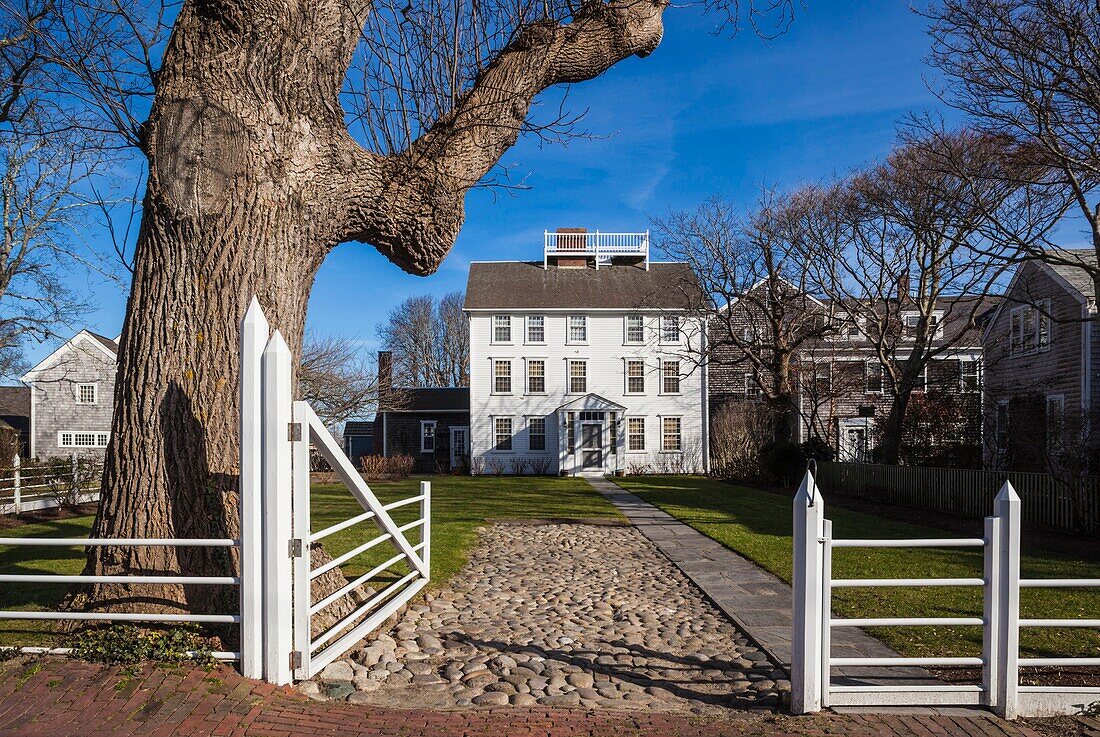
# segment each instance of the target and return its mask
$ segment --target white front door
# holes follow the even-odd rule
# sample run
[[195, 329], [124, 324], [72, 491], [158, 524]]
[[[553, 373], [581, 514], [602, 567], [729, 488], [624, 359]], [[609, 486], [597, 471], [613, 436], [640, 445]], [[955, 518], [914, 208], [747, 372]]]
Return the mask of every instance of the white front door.
[[869, 444], [870, 440], [868, 422], [864, 417], [859, 419], [839, 420], [839, 435], [838, 450], [839, 460], [844, 462], [863, 463], [869, 461]]
[[453, 469], [461, 467], [465, 462], [469, 454], [468, 437], [468, 427], [450, 427], [450, 467]]

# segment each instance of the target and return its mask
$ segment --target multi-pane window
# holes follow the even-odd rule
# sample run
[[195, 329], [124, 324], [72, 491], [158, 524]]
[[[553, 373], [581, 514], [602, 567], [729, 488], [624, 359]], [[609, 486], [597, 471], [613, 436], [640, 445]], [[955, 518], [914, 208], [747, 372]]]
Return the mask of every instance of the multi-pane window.
[[79, 384], [77, 387], [77, 402], [81, 404], [97, 404], [97, 384], [91, 383], [87, 384]]
[[546, 389], [545, 380], [545, 361], [541, 359], [531, 359], [527, 361], [527, 392], [532, 394], [545, 393]]
[[568, 369], [569, 392], [574, 393], [585, 393], [587, 390], [587, 363], [583, 360], [568, 360]]
[[512, 450], [512, 435], [513, 429], [511, 417], [496, 417], [494, 421], [495, 441], [494, 446], [496, 450], [503, 451], [508, 451]]
[[680, 417], [664, 417], [662, 420], [662, 450], [666, 452], [677, 452], [682, 450], [682, 434], [681, 436], [682, 425]]
[[567, 442], [567, 450], [570, 455], [575, 454], [575, 415], [572, 411], [567, 414], [566, 428]]
[[437, 423], [434, 421], [421, 421], [421, 452], [430, 453], [435, 451], [436, 443], [436, 427]]
[[676, 394], [680, 393], [680, 362], [677, 360], [664, 360], [662, 363], [662, 392], [666, 394]]
[[545, 317], [541, 315], [532, 315], [527, 317], [527, 343], [545, 343]]
[[845, 312], [839, 312], [833, 319], [834, 333], [835, 339], [842, 340], [856, 340], [860, 335], [860, 325], [858, 317]]
[[89, 432], [61, 431], [59, 434], [59, 446], [66, 448], [103, 448], [107, 447], [109, 439], [109, 433], [103, 432]]
[[539, 417], [537, 418], [533, 417], [528, 419], [529, 450], [534, 451], [542, 451], [546, 450], [546, 422], [545, 418]]
[[676, 343], [680, 342], [680, 319], [678, 315], [663, 315], [661, 318], [661, 341], [664, 343]]
[[1010, 353], [1025, 353], [1048, 350], [1050, 342], [1050, 299], [1039, 300], [1036, 305], [1024, 305], [1013, 308], [1010, 313]]
[[507, 315], [495, 315], [493, 318], [493, 342], [498, 343], [510, 343], [512, 339], [511, 336], [511, 316]]
[[744, 379], [745, 393], [747, 397], [754, 398], [759, 398], [761, 394], [760, 386], [754, 375], [751, 373], [744, 373]]
[[960, 385], [963, 392], [975, 392], [980, 390], [981, 382], [981, 367], [980, 360], [976, 359], [970, 360], [961, 360], [959, 364], [960, 376]]
[[883, 368], [880, 362], [874, 361], [869, 361], [865, 363], [865, 392], [877, 394], [883, 392]]
[[[906, 337], [915, 337], [917, 333], [921, 317], [920, 313], [914, 312], [905, 312], [902, 316], [904, 330]], [[936, 312], [928, 315], [926, 333], [929, 338], [934, 339], [942, 338], [942, 329], [940, 325], [940, 313]]]
[[627, 419], [627, 430], [628, 450], [633, 451], [645, 451], [645, 418], [637, 417], [632, 417]]
[[814, 380], [815, 392], [820, 396], [828, 394], [831, 390], [832, 367], [830, 363], [825, 362], [816, 364], [814, 368]]
[[627, 343], [644, 343], [644, 328], [643, 317], [640, 315], [628, 315], [626, 318], [625, 338]]
[[568, 317], [568, 341], [571, 343], [582, 343], [587, 342], [587, 318], [583, 315], [573, 315]]
[[627, 393], [634, 394], [641, 394], [645, 392], [645, 365], [643, 360], [632, 360], [626, 360], [627, 387], [626, 387]]
[[914, 383], [913, 391], [918, 392], [923, 392], [927, 391], [928, 377], [928, 365], [926, 364], [918, 375]]
[[494, 369], [493, 388], [494, 393], [511, 393], [512, 388], [511, 379], [512, 379], [511, 372], [512, 365], [510, 360], [493, 360]]

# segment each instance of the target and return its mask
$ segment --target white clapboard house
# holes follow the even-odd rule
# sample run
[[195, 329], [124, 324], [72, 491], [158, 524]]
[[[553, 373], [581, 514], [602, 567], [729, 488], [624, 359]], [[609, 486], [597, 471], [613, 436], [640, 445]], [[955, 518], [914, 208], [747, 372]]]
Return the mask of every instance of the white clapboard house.
[[589, 474], [704, 471], [706, 462], [707, 432], [706, 372], [699, 359], [705, 338], [702, 320], [691, 310], [700, 297], [698, 281], [688, 264], [650, 262], [648, 233], [618, 234], [588, 233], [581, 229], [564, 229], [545, 235], [543, 259], [535, 262], [474, 262], [470, 268], [464, 307], [470, 321], [470, 464], [475, 473], [534, 473]]

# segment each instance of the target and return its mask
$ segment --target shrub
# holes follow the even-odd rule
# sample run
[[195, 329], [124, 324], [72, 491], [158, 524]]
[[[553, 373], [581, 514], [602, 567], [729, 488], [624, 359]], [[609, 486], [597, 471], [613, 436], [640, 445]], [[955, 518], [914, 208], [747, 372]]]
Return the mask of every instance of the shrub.
[[530, 467], [530, 461], [525, 458], [517, 458], [512, 460], [512, 473], [516, 475], [525, 475]]
[[528, 460], [533, 474], [538, 475], [546, 475], [549, 473], [551, 466], [551, 459], [548, 457], [536, 457]]
[[477, 476], [483, 475], [485, 471], [485, 464], [484, 459], [481, 455], [476, 457], [468, 457], [470, 474]]
[[384, 476], [386, 469], [386, 458], [379, 455], [365, 455], [360, 457], [359, 461], [360, 471], [369, 479], [379, 479]]
[[386, 458], [386, 474], [389, 478], [398, 479], [403, 479], [408, 477], [412, 474], [414, 467], [414, 458], [410, 456], [402, 455], [398, 456], [391, 456]]
[[648, 475], [653, 472], [652, 468], [647, 464], [638, 462], [632, 462], [628, 464], [627, 469], [628, 474], [632, 476]]
[[711, 463], [711, 473], [720, 477], [750, 482], [758, 480], [766, 475], [761, 463], [761, 452], [771, 435], [771, 424], [770, 414], [763, 404], [755, 402], [728, 402], [714, 412], [711, 419], [710, 455]]
[[764, 445], [761, 451], [761, 466], [774, 478], [784, 485], [789, 484], [792, 479], [800, 477], [806, 466], [806, 457], [803, 451], [802, 445], [787, 441], [772, 441]]
[[97, 663], [112, 664], [133, 664], [145, 661], [177, 663], [194, 662], [210, 666], [214, 664], [214, 660], [206, 643], [195, 625], [183, 625], [160, 630], [144, 630], [132, 625], [108, 625], [83, 629], [71, 637], [68, 644], [71, 649], [71, 657]]
[[490, 457], [485, 460], [486, 471], [495, 476], [501, 476], [506, 472], [508, 465], [507, 460], [495, 457]]

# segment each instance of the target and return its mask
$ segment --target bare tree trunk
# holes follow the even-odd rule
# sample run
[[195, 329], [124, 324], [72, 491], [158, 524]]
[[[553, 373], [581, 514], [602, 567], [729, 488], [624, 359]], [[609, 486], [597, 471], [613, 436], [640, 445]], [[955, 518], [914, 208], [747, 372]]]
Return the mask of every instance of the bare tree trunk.
[[880, 427], [881, 439], [879, 446], [879, 463], [894, 465], [899, 463], [904, 420], [911, 395], [911, 391], [900, 392], [894, 397], [887, 416]]
[[[588, 80], [629, 55], [649, 53], [660, 41], [662, 2], [618, 0], [579, 11], [568, 25], [538, 24], [518, 34], [449, 113], [403, 153], [385, 157], [362, 149], [349, 137], [337, 97], [368, 6], [337, 0], [267, 4], [230, 0], [186, 1], [180, 11], [158, 76], [155, 103], [142, 135], [150, 170], [132, 285], [120, 349], [118, 393], [100, 508], [92, 531], [95, 537], [215, 537], [236, 535], [238, 324], [253, 293], [258, 296], [273, 326], [281, 330], [298, 359], [312, 279], [327, 253], [341, 241], [369, 242], [406, 271], [432, 273], [453, 244], [463, 218], [463, 196], [515, 141], [534, 95], [552, 84]], [[92, 549], [86, 570], [99, 574], [179, 571], [185, 574], [223, 574], [236, 568], [224, 549]], [[134, 608], [233, 611], [216, 587], [100, 586], [83, 593], [72, 605]]]

